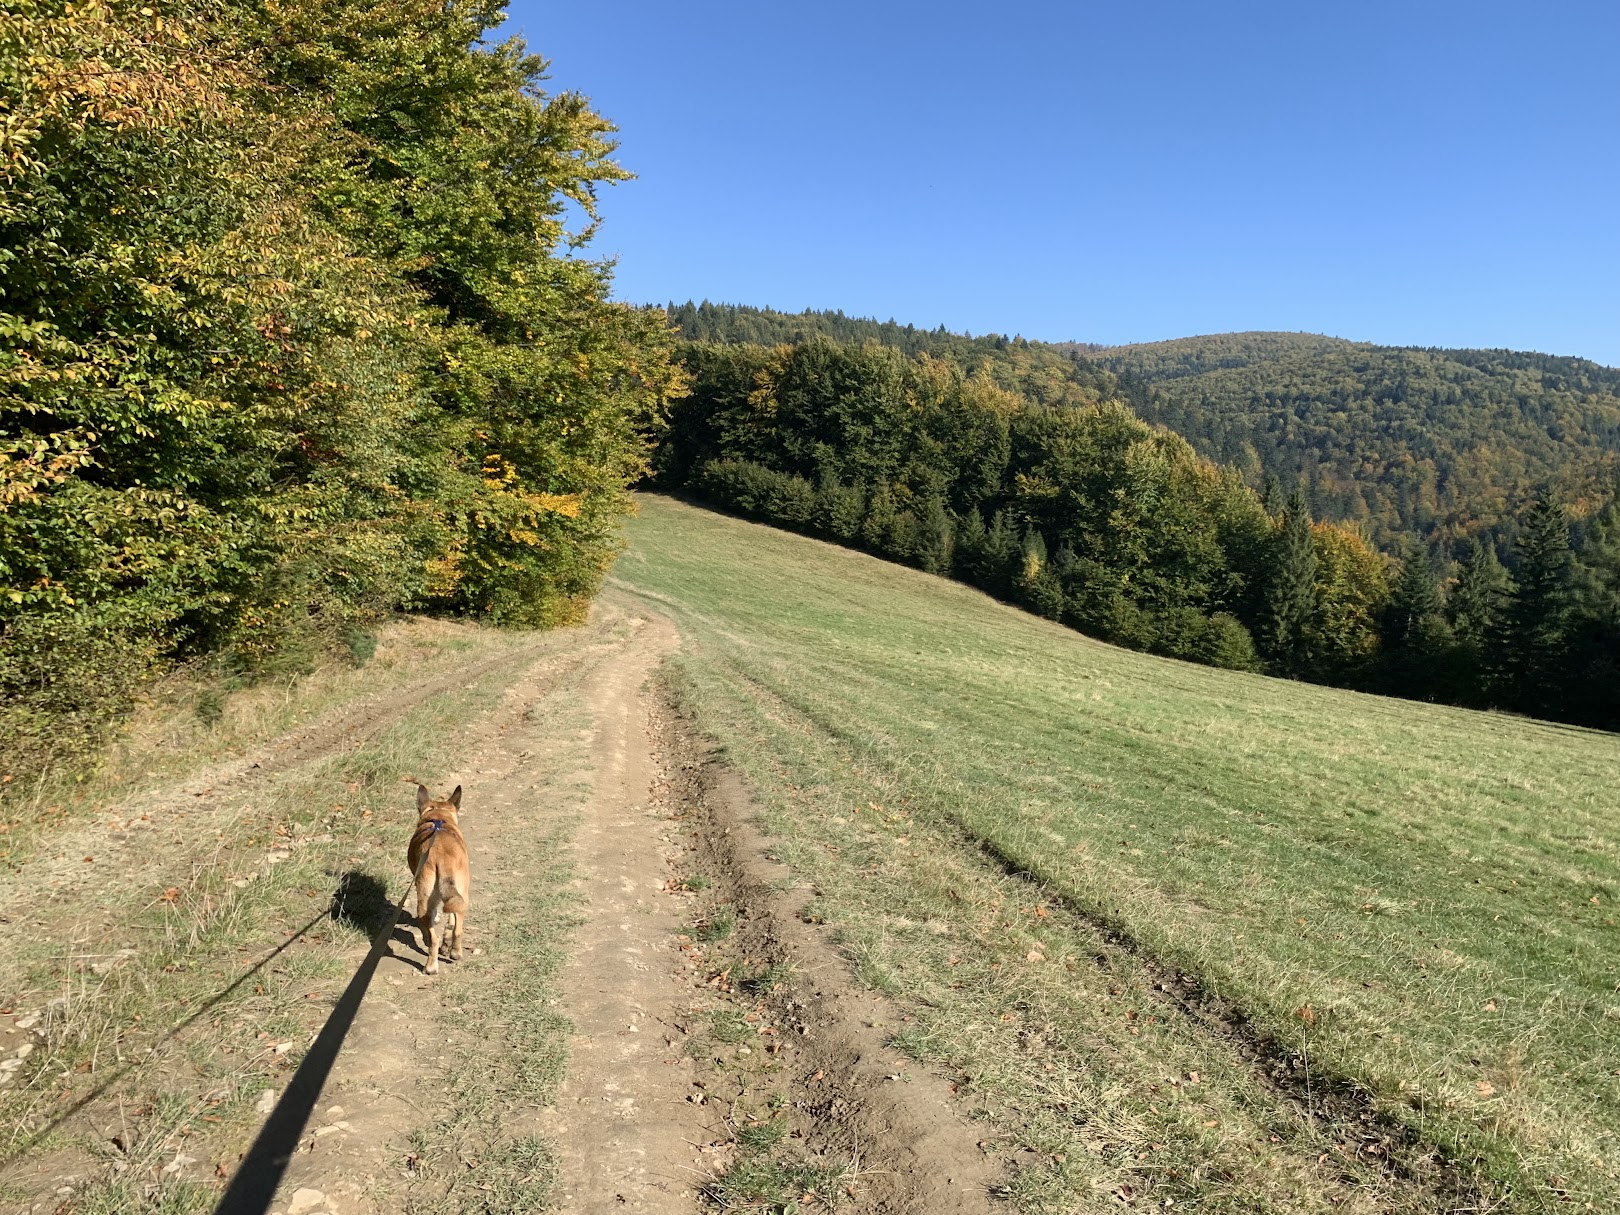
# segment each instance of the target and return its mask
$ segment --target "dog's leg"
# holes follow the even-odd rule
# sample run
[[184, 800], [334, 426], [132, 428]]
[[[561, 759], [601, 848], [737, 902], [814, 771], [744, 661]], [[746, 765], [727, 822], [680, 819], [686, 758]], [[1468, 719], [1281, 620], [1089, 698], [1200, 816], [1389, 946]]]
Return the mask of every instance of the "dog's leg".
[[464, 901], [462, 907], [454, 913], [451, 938], [451, 947], [450, 956], [452, 960], [459, 961], [463, 958], [463, 933], [467, 911]]
[[416, 881], [416, 922], [419, 929], [422, 951], [430, 956], [429, 943], [432, 908], [432, 898], [436, 881], [436, 874], [428, 871], [431, 867], [425, 865], [423, 871], [418, 874]]
[[427, 961], [424, 967], [424, 973], [430, 975], [438, 973], [439, 952], [443, 934], [442, 902], [436, 890], [429, 898], [428, 910], [423, 925], [423, 932], [427, 955]]

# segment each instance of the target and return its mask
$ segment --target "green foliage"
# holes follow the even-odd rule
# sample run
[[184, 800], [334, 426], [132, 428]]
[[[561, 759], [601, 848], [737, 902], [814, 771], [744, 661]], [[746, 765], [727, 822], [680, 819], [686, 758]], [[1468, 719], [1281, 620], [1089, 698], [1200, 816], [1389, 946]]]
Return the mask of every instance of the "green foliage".
[[1543, 493], [1528, 511], [1516, 544], [1513, 584], [1498, 631], [1497, 693], [1506, 703], [1543, 713], [1557, 708], [1566, 662], [1574, 591], [1569, 518], [1562, 504], [1549, 493]]
[[1383, 631], [1385, 682], [1406, 695], [1422, 699], [1441, 697], [1466, 699], [1466, 687], [1456, 687], [1460, 672], [1454, 669], [1462, 656], [1457, 651], [1457, 641], [1444, 612], [1444, 604], [1427, 550], [1415, 549], [1404, 559], [1385, 614]]
[[[608, 266], [576, 255], [590, 231], [567, 232], [564, 209], [577, 204], [594, 226], [594, 189], [626, 175], [612, 160], [611, 128], [576, 95], [543, 92], [544, 64], [515, 42], [484, 43], [501, 14], [495, 6], [248, 4], [177, 10], [11, 0], [0, 40], [0, 66], [10, 101], [0, 147], [0, 692], [8, 767], [50, 761], [34, 742], [56, 720], [63, 754], [87, 743], [146, 675], [174, 658], [217, 652], [246, 677], [300, 667], [398, 606], [427, 606], [531, 625], [577, 618], [615, 551], [627, 484], [645, 471], [643, 433], [681, 386], [659, 318], [608, 302]], [[44, 664], [21, 651], [41, 635], [60, 639]]]
[[1446, 602], [1448, 617], [1458, 640], [1472, 644], [1482, 644], [1490, 634], [1499, 615], [1501, 598], [1508, 591], [1508, 579], [1497, 557], [1494, 545], [1483, 541], [1473, 541], [1468, 546], [1467, 555], [1461, 564], [1456, 582]]
[[1441, 616], [1443, 604], [1428, 553], [1415, 549], [1404, 559], [1387, 611], [1386, 642], [1396, 646], [1408, 644], [1429, 618]]
[[693, 377], [692, 394], [677, 405], [654, 460], [660, 481], [750, 516], [848, 544], [936, 573], [954, 574], [1043, 615], [1139, 648], [1246, 668], [1256, 664], [1242, 616], [1250, 610], [1268, 524], [1254, 496], [1238, 479], [1199, 460], [1185, 442], [1144, 424], [1118, 403], [1048, 405], [1001, 387], [991, 365], [965, 368], [925, 352], [913, 358], [874, 342], [844, 347], [816, 334], [796, 347], [685, 345], [679, 355]]

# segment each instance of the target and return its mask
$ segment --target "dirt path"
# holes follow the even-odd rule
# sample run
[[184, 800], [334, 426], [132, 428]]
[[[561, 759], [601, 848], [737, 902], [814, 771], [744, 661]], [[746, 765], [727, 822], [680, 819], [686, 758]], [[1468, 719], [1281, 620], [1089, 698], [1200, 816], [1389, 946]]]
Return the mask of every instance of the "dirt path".
[[[770, 1091], [799, 1153], [828, 1167], [793, 1200], [882, 1215], [987, 1212], [998, 1174], [985, 1160], [942, 1079], [930, 1076], [885, 1045], [896, 1014], [855, 982], [825, 932], [799, 918], [805, 892], [793, 890], [751, 826], [747, 794], [676, 717], [656, 679], [662, 661], [680, 645], [673, 625], [626, 596], [606, 596], [588, 625], [347, 709], [242, 761], [124, 807], [121, 821], [140, 820], [177, 845], [211, 821], [212, 799], [351, 746], [436, 694], [506, 671], [500, 701], [455, 729], [456, 769], [425, 778], [465, 787], [463, 826], [474, 854], [468, 959], [428, 978], [412, 930], [396, 928], [267, 1209], [280, 1215], [442, 1215], [469, 1210], [653, 1211], [694, 1215], [738, 1164], [750, 1102]], [[0, 1171], [0, 1211], [71, 1212], [69, 1196], [105, 1163], [106, 1151], [56, 1147], [50, 1157]], [[117, 901], [118, 892], [46, 855], [0, 890], [8, 899], [41, 878], [80, 925]], [[181, 1137], [171, 1159], [152, 1157], [152, 1178], [196, 1179], [190, 1211], [230, 1175], [227, 1142], [212, 1153]], [[691, 926], [718, 897], [737, 912], [736, 961], [693, 944]], [[759, 1050], [735, 1041], [719, 1047], [702, 1030], [722, 1013], [749, 1027]], [[754, 988], [731, 979], [741, 966], [779, 967], [784, 979]], [[716, 884], [700, 897], [681, 880], [696, 863]], [[275, 1087], [257, 1094], [258, 1122], [283, 1093]], [[63, 854], [109, 843], [88, 829]], [[109, 1123], [111, 1106], [82, 1115], [86, 1129]], [[113, 845], [129, 867], [139, 864], [136, 845]], [[134, 1158], [111, 1165], [132, 1177]]]
[[[606, 609], [574, 650], [535, 666], [508, 691], [499, 709], [468, 737], [465, 765], [442, 782], [464, 785], [463, 827], [473, 851], [474, 895], [468, 935], [476, 954], [435, 978], [422, 974], [414, 930], [402, 926], [346, 1042], [315, 1119], [278, 1192], [276, 1208], [290, 1215], [384, 1215], [410, 1203], [431, 1210], [435, 1199], [453, 1211], [466, 1202], [451, 1179], [422, 1170], [416, 1141], [442, 1135], [468, 1113], [469, 1095], [458, 1081], [468, 1069], [504, 1070], [481, 1026], [458, 1013], [471, 1003], [502, 1020], [519, 1016], [512, 995], [543, 999], [577, 1027], [566, 1044], [570, 1062], [555, 1112], [495, 1095], [480, 1121], [500, 1124], [506, 1136], [538, 1131], [559, 1148], [558, 1204], [562, 1210], [682, 1210], [673, 1199], [692, 1185], [675, 1174], [699, 1128], [685, 1113], [683, 1080], [666, 1066], [656, 1016], [670, 1000], [670, 934], [680, 921], [677, 907], [655, 907], [652, 895], [666, 886], [667, 862], [660, 853], [640, 689], [675, 639], [666, 624]], [[528, 944], [516, 939], [509, 914], [559, 860], [576, 874], [568, 886], [579, 923], [557, 990], [536, 982], [516, 994], [491, 971], [490, 954], [523, 957]], [[464, 1165], [473, 1147], [452, 1153]]]
[[[847, 1163], [839, 1197], [855, 1210], [880, 1215], [985, 1215], [994, 1209], [991, 1196], [1005, 1191], [1006, 1171], [979, 1147], [980, 1134], [966, 1121], [947, 1079], [920, 1066], [890, 1045], [891, 1035], [908, 1021], [888, 1000], [858, 982], [826, 929], [813, 922], [806, 909], [816, 893], [771, 856], [769, 840], [755, 827], [753, 798], [734, 772], [714, 756], [676, 709], [666, 706], [661, 724], [661, 749], [672, 758], [676, 799], [685, 808], [687, 867], [715, 877], [709, 902], [732, 910], [737, 928], [710, 960], [709, 969], [742, 970], [747, 1008], [762, 1052], [731, 1059], [730, 1086], [715, 1085], [709, 1099], [731, 1097], [738, 1107], [763, 1080], [790, 1105], [795, 1136], [819, 1156]], [[746, 976], [772, 977], [768, 985]]]
[[677, 645], [673, 627], [660, 617], [637, 616], [637, 633], [621, 655], [598, 670], [584, 690], [592, 721], [589, 774], [592, 792], [572, 851], [583, 920], [573, 937], [573, 953], [561, 977], [562, 1005], [573, 1022], [568, 1075], [542, 1128], [559, 1146], [561, 1170], [558, 1205], [583, 1215], [615, 1211], [685, 1212], [697, 1209], [696, 1189], [704, 1174], [696, 1144], [710, 1133], [691, 1102], [693, 1068], [681, 1045], [689, 998], [675, 943], [686, 909], [670, 888], [678, 853], [670, 808], [658, 794], [665, 781], [650, 744], [656, 705], [650, 685], [659, 663]]

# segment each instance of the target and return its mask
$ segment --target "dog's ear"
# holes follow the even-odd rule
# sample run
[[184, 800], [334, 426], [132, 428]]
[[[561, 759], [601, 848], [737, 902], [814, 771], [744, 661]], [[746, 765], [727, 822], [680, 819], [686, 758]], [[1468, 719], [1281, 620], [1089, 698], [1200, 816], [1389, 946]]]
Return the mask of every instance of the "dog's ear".
[[419, 812], [427, 806], [431, 799], [429, 792], [426, 786], [418, 784], [417, 804], [417, 808]]
[[462, 790], [461, 786], [457, 785], [448, 798], [449, 803], [459, 812], [461, 805]]

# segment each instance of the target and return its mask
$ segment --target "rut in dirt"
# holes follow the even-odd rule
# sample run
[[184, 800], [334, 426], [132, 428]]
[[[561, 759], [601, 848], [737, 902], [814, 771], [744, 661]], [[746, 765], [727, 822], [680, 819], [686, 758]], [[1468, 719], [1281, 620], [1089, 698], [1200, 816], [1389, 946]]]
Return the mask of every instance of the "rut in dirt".
[[[891, 1033], [908, 1019], [891, 1001], [859, 982], [826, 928], [811, 922], [804, 910], [814, 891], [793, 882], [790, 872], [770, 855], [769, 841], [754, 824], [755, 808], [743, 781], [718, 758], [666, 691], [656, 702], [660, 711], [658, 743], [671, 777], [670, 801], [679, 809], [688, 852], [682, 872], [703, 874], [709, 906], [726, 908], [736, 921], [722, 948], [685, 947], [701, 959], [694, 978], [707, 991], [718, 989], [753, 1031], [746, 1055], [723, 1050], [704, 1079], [703, 1101], [728, 1131], [720, 1146], [761, 1109], [760, 1090], [784, 1104], [800, 1151], [811, 1160], [839, 1162], [838, 1193], [814, 1195], [839, 1209], [881, 1215], [985, 1215], [997, 1209], [992, 1196], [1008, 1194], [1006, 1169], [983, 1150], [949, 1079], [928, 1070], [890, 1045]], [[706, 1187], [711, 1196], [728, 1197], [723, 1159]]]

